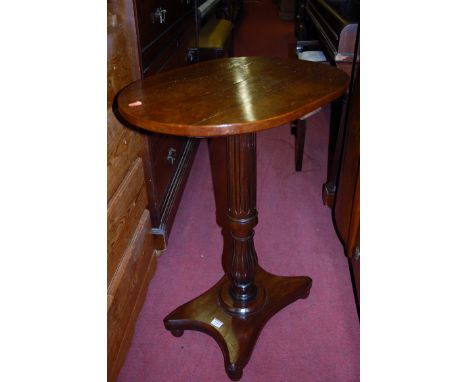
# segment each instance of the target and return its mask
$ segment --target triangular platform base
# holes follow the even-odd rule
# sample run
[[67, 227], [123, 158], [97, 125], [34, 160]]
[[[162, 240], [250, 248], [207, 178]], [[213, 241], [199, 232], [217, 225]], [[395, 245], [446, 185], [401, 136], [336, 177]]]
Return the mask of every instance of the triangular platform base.
[[228, 287], [229, 283], [227, 276], [223, 276], [214, 286], [200, 296], [176, 309], [164, 319], [165, 328], [170, 330], [174, 336], [178, 337], [182, 335], [184, 330], [196, 330], [206, 333], [216, 340], [223, 353], [226, 373], [232, 381], [238, 381], [242, 376], [242, 372], [249, 360], [258, 337], [263, 327], [272, 316], [285, 307], [300, 298], [307, 298], [312, 284], [311, 278], [305, 276], [299, 277], [284, 277], [271, 274], [257, 266], [255, 282], [260, 290], [264, 291], [264, 303], [254, 313], [247, 315], [239, 315], [228, 312], [222, 305], [219, 294]]

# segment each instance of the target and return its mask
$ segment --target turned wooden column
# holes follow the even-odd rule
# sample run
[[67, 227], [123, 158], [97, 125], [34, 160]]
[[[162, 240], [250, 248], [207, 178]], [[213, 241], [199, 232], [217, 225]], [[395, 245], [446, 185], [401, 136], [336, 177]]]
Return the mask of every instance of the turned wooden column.
[[222, 288], [220, 294], [220, 301], [225, 309], [236, 314], [251, 314], [261, 307], [265, 300], [264, 288], [255, 284], [255, 275], [258, 264], [258, 260], [253, 240], [254, 228], [258, 222], [258, 214], [256, 208], [256, 133], [249, 133], [226, 137], [227, 147], [227, 196], [228, 200], [227, 211], [228, 222], [233, 245], [230, 249], [227, 274], [230, 282], [229, 288]]

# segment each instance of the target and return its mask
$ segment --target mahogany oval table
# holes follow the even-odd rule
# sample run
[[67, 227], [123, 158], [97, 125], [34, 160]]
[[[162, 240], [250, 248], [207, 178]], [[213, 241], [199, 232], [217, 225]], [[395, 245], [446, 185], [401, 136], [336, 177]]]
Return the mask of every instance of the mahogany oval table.
[[259, 334], [266, 323], [274, 314], [296, 300], [308, 297], [312, 282], [311, 277], [282, 277], [271, 274], [259, 267], [253, 239], [254, 229], [258, 221], [256, 206], [256, 132], [277, 126], [297, 119], [342, 95], [348, 84], [348, 76], [340, 70], [323, 64], [304, 61], [259, 57], [239, 57], [209, 61], [166, 72], [137, 81], [124, 88], [117, 96], [118, 113], [127, 123], [150, 132], [197, 137], [226, 136], [227, 150], [228, 201], [227, 214], [229, 227], [232, 238], [226, 274], [210, 289], [198, 297], [176, 309], [164, 319], [165, 327], [176, 336], [181, 336], [184, 330], [196, 330], [206, 333], [216, 340], [223, 353], [226, 372], [232, 380], [239, 380], [252, 352]]

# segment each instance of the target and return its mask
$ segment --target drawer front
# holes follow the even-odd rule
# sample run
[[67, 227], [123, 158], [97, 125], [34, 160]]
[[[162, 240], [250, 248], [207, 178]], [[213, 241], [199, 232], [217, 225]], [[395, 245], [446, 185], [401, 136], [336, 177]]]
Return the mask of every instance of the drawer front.
[[179, 164], [183, 151], [189, 138], [164, 135], [155, 135], [152, 141], [152, 149], [154, 157], [155, 181], [156, 200], [159, 205], [162, 203]]
[[141, 50], [144, 51], [152, 44], [172, 27], [176, 21], [180, 19], [185, 13], [193, 7], [193, 0], [163, 0], [135, 0]]
[[[179, 37], [174, 37], [171, 41], [163, 43], [165, 45], [159, 48], [159, 45], [154, 47], [156, 51], [146, 52], [143, 56], [143, 76], [146, 77], [159, 72], [162, 71], [165, 64], [168, 60], [170, 60], [175, 51], [179, 48]], [[184, 62], [181, 66], [185, 65], [185, 60]]]
[[[181, 48], [181, 41], [186, 33], [190, 30], [191, 32], [191, 37], [195, 36], [195, 17], [193, 9], [189, 9], [187, 13], [183, 14], [174, 25], [170, 26], [166, 33], [156, 39], [150, 44], [143, 48], [141, 54], [142, 70], [145, 77], [152, 73], [159, 72], [164, 64], [175, 51]], [[185, 64], [185, 53], [183, 59], [183, 64]]]
[[193, 20], [194, 15], [191, 13], [183, 18], [177, 26], [174, 33], [175, 37], [168, 43], [160, 49], [156, 58], [145, 68], [144, 73], [145, 77], [156, 73], [181, 67], [190, 63], [187, 61], [188, 48], [193, 45], [195, 33], [195, 24]]
[[182, 21], [182, 25], [183, 31], [177, 41], [177, 44], [171, 56], [162, 66], [161, 70], [165, 71], [175, 69], [191, 63], [188, 58], [188, 51], [189, 47], [193, 47], [195, 44], [195, 37], [196, 31], [195, 24], [192, 20], [191, 15]]
[[143, 50], [167, 29], [170, 24], [169, 22], [172, 17], [172, 12], [167, 12], [167, 4], [171, 1], [165, 0], [135, 0], [139, 35], [140, 48]]
[[138, 312], [141, 307], [138, 303], [140, 296], [144, 298], [149, 280], [154, 272], [154, 237], [150, 234], [151, 224], [148, 210], [144, 210], [139, 219], [137, 227], [131, 241], [123, 254], [123, 258], [119, 267], [116, 271], [111, 283], [108, 288], [107, 325], [108, 357], [108, 373], [115, 374], [115, 370], [120, 362], [117, 362], [122, 349], [124, 340], [127, 335], [131, 336]]
[[108, 204], [107, 217], [107, 261], [108, 283], [109, 283], [121, 261], [123, 253], [135, 231], [139, 219], [142, 213], [148, 204], [148, 199], [145, 185], [143, 164], [142, 160], [139, 156], [131, 166], [127, 174]]

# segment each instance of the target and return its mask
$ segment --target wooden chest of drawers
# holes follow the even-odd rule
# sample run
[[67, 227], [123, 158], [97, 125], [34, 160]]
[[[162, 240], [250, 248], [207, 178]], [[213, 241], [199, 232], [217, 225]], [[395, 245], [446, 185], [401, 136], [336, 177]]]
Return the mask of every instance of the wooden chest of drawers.
[[[189, 26], [194, 24], [195, 20], [194, 9], [194, 0], [135, 0], [135, 6], [137, 15], [138, 27], [139, 43], [141, 54], [141, 65], [144, 72], [165, 52], [172, 52], [174, 40]], [[159, 70], [161, 65], [156, 65]]]
[[[119, 122], [112, 109], [113, 100], [117, 92], [132, 81], [151, 74], [187, 64], [185, 57], [187, 44], [195, 29], [195, 21], [192, 0], [108, 0], [108, 96], [107, 193], [108, 206], [107, 229], [108, 341], [108, 381], [115, 380], [124, 361], [132, 338], [136, 320], [144, 301], [148, 285], [157, 265], [156, 250], [164, 250], [198, 143], [191, 139], [158, 135], [148, 135], [143, 132], [125, 127]], [[159, 7], [161, 17], [155, 15]]]
[[[139, 47], [141, 76], [146, 77], [165, 70], [169, 70], [189, 64], [187, 57], [187, 48], [195, 33], [195, 5], [194, 0], [134, 0], [136, 13], [138, 41]], [[145, 134], [145, 170], [148, 187], [149, 207], [152, 224], [152, 231], [155, 236], [157, 249], [162, 251], [166, 248], [169, 235], [175, 215], [198, 144], [198, 140], [182, 137], [178, 137], [156, 134]]]

